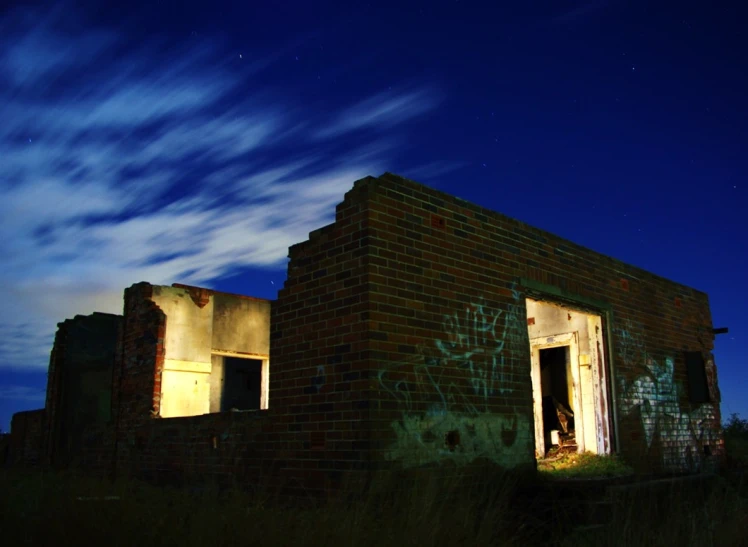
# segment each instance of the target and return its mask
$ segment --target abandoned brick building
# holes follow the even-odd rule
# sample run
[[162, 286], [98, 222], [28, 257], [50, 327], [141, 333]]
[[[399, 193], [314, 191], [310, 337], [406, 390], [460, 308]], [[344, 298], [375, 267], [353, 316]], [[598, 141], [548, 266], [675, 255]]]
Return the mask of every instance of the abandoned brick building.
[[56, 467], [82, 466], [90, 469], [149, 477], [201, 475], [251, 481], [261, 477], [317, 491], [335, 487], [351, 473], [422, 467], [471, 468], [487, 463], [518, 470], [532, 470], [553, 444], [574, 442], [578, 450], [602, 454], [618, 453], [641, 471], [699, 470], [721, 459], [719, 393], [712, 352], [714, 335], [707, 295], [569, 242], [551, 234], [390, 173], [357, 181], [336, 209], [336, 221], [309, 234], [309, 240], [290, 247], [287, 281], [274, 302], [181, 285], [161, 286], [139, 283], [125, 290], [123, 316], [96, 313], [60, 322], [51, 356], [45, 409], [14, 416], [10, 451], [15, 461], [36, 461]]

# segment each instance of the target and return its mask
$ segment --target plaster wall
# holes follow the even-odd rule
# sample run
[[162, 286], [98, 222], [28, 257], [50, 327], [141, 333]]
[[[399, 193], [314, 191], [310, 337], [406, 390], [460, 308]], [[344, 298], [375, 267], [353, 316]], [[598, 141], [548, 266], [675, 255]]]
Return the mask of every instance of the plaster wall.
[[265, 356], [269, 355], [270, 333], [270, 301], [222, 293], [215, 293], [213, 297], [213, 320], [211, 348], [215, 350], [233, 352], [240, 354], [261, 355]]
[[[229, 355], [266, 360], [269, 352], [269, 337], [270, 305], [269, 301], [181, 285], [170, 286], [154, 286], [152, 300], [166, 314], [165, 350], [160, 413], [163, 418], [191, 416], [221, 411], [221, 397], [224, 392], [223, 355]], [[264, 403], [267, 408], [267, 384], [264, 390]]]
[[152, 300], [166, 314], [165, 355], [161, 389], [161, 417], [191, 416], [209, 412], [211, 345], [213, 333], [213, 299], [209, 298], [202, 306], [195, 302], [188, 290], [180, 287], [154, 286]]

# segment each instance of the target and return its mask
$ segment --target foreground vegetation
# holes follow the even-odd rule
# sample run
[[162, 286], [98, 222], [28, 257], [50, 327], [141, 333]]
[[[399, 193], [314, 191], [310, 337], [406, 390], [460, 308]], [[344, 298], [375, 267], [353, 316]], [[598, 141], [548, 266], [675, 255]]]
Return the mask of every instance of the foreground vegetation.
[[741, 419], [738, 414], [733, 413], [730, 418], [723, 426], [723, 431], [726, 451], [728, 456], [728, 463], [734, 467], [748, 467], [748, 420]]
[[[643, 488], [613, 504], [608, 526], [576, 530], [565, 499], [538, 485], [523, 489], [501, 476], [465, 490], [459, 477], [448, 480], [427, 480], [393, 497], [376, 496], [396, 485], [385, 483], [374, 485], [375, 494], [360, 502], [307, 509], [284, 509], [268, 502], [267, 497], [251, 497], [238, 491], [222, 492], [212, 489], [188, 492], [151, 486], [137, 482], [112, 482], [71, 475], [5, 469], [0, 472], [0, 535], [4, 545], [55, 545], [98, 544], [112, 546], [203, 546], [240, 545], [287, 546], [492, 545], [677, 545], [720, 546], [743, 545], [748, 516], [745, 484], [735, 477], [710, 479], [707, 487], [685, 491], [675, 484], [650, 492]], [[590, 464], [610, 469], [617, 462], [603, 461]], [[539, 481], [557, 488], [561, 481]]]
[[553, 479], [576, 478], [609, 478], [630, 476], [634, 474], [634, 470], [616, 455], [606, 456], [599, 456], [589, 453], [578, 454], [574, 453], [565, 453], [555, 458], [548, 458], [539, 462], [538, 469], [541, 478]]

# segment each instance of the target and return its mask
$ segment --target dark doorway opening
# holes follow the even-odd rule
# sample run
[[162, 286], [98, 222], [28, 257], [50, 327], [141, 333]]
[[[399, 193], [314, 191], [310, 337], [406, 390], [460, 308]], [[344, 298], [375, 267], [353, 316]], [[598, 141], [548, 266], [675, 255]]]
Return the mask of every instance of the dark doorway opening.
[[221, 400], [221, 411], [240, 410], [253, 410], [261, 408], [262, 360], [227, 357], [223, 358], [223, 380]]
[[[550, 448], [553, 444], [568, 446], [573, 444], [575, 433], [573, 406], [570, 402], [573, 398], [573, 386], [569, 376], [569, 346], [559, 346], [540, 350], [540, 359], [541, 381], [543, 401], [543, 429], [546, 449]], [[558, 431], [559, 439], [554, 438], [551, 431]]]

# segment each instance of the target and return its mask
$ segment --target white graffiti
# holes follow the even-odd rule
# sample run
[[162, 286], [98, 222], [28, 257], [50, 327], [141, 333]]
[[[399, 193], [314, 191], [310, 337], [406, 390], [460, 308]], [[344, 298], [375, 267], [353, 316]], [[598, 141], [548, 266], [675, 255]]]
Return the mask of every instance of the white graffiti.
[[[491, 411], [496, 398], [512, 393], [511, 371], [507, 371], [507, 363], [518, 344], [529, 345], [526, 329], [521, 321], [520, 292], [513, 290], [514, 303], [501, 310], [492, 308], [482, 298], [458, 312], [445, 316], [443, 320], [443, 336], [433, 341], [433, 346], [419, 345], [413, 357], [380, 371], [378, 379], [382, 388], [403, 405], [403, 418], [392, 423], [397, 438], [387, 458], [400, 460], [407, 466], [450, 459], [458, 463], [467, 463], [479, 457], [510, 465], [524, 459], [522, 455], [532, 455], [532, 440], [529, 418], [513, 414], [506, 416]], [[458, 378], [466, 376], [471, 389], [466, 392]], [[429, 410], [424, 413], [423, 404], [430, 401]], [[465, 373], [455, 375], [455, 369], [462, 369]]]
[[703, 404], [689, 412], [681, 409], [681, 389], [674, 379], [674, 360], [669, 356], [660, 361], [649, 355], [641, 339], [630, 334], [631, 330], [619, 330], [622, 360], [629, 366], [644, 370], [630, 385], [623, 378], [619, 379], [621, 411], [625, 414], [631, 414], [638, 410], [647, 449], [651, 449], [658, 439], [664, 467], [700, 469], [705, 455], [704, 446], [718, 443], [717, 414], [712, 404]]
[[[506, 395], [512, 392], [506, 371], [505, 350], [506, 344], [516, 340], [522, 331], [517, 332], [519, 320], [517, 304], [512, 304], [505, 310], [490, 309], [483, 299], [466, 307], [463, 313], [455, 313], [444, 318], [443, 327], [445, 338], [434, 342], [444, 364], [448, 366], [452, 365], [467, 369], [470, 376], [470, 381], [475, 394], [487, 399], [498, 394]], [[514, 300], [518, 301], [520, 296], [517, 290], [513, 290]]]

